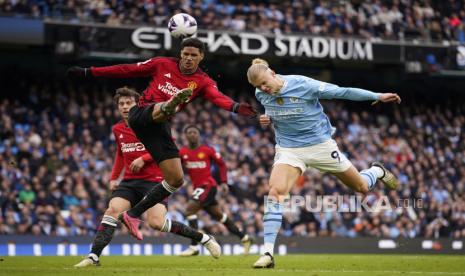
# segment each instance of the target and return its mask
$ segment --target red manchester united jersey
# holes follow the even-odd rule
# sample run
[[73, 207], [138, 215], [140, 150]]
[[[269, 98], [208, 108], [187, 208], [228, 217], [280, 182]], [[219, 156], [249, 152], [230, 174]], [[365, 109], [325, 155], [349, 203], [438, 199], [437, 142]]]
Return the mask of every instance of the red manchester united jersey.
[[[145, 148], [145, 147], [138, 139], [130, 127], [126, 125], [124, 121], [121, 121], [113, 126], [112, 130], [116, 140], [117, 148], [115, 160], [112, 171], [111, 180], [114, 180], [118, 178], [123, 168], [125, 169], [123, 180], [131, 179], [142, 179], [155, 182], [160, 182], [164, 179], [161, 170], [153, 160], [151, 156]], [[136, 173], [131, 171], [129, 168], [132, 162], [141, 156], [145, 162], [145, 164], [140, 171]]]
[[193, 74], [187, 75], [182, 74], [179, 68], [179, 60], [174, 58], [160, 57], [156, 57], [143, 62], [132, 64], [126, 64], [103, 67], [91, 67], [92, 76], [101, 77], [117, 77], [121, 78], [132, 77], [152, 77], [149, 85], [144, 92], [139, 102], [139, 106], [145, 106], [155, 102], [163, 102], [168, 100], [179, 90], [189, 87], [194, 90], [189, 102], [197, 97], [201, 96], [219, 107], [226, 110], [231, 111], [234, 104], [233, 100], [220, 92], [217, 87], [215, 82], [205, 73], [199, 68]]
[[226, 165], [219, 153], [218, 153], [212, 148], [206, 145], [201, 145], [195, 149], [191, 149], [187, 147], [181, 148], [179, 152], [183, 163], [187, 170], [193, 184], [194, 188], [205, 185], [211, 185], [216, 186], [217, 184], [211, 174], [211, 162], [212, 160], [218, 165], [220, 173], [220, 178], [222, 183], [227, 183], [227, 170]]

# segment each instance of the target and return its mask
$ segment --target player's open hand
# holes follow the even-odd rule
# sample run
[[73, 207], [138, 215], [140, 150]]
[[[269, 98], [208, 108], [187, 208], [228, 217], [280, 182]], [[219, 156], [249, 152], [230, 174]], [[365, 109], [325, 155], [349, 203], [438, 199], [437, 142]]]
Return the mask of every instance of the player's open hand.
[[239, 103], [239, 105], [237, 109], [237, 113], [243, 116], [250, 117], [255, 117], [257, 114], [257, 110], [251, 105], [247, 103]]
[[109, 184], [109, 187], [111, 191], [115, 190], [119, 184], [118, 180], [111, 180]]
[[386, 103], [393, 102], [400, 104], [401, 103], [401, 99], [399, 95], [395, 93], [382, 93], [380, 96], [379, 100], [375, 101], [372, 105], [373, 105], [381, 101], [382, 102]]
[[265, 114], [261, 114], [263, 115], [260, 115], [259, 121], [261, 125], [261, 126], [265, 127], [270, 125], [271, 123], [271, 118], [267, 115]]
[[142, 157], [140, 157], [132, 161], [129, 167], [130, 171], [134, 173], [138, 173], [143, 167], [145, 164], [144, 159], [143, 161]]

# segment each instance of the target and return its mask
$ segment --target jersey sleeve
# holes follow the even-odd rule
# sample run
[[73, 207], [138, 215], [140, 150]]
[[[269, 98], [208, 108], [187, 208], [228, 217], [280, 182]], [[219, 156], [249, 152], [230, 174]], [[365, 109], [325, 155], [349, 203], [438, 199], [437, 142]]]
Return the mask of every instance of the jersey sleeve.
[[113, 130], [113, 134], [115, 137], [116, 145], [117, 147], [116, 151], [115, 158], [112, 169], [110, 180], [114, 180], [118, 179], [122, 172], [124, 168], [124, 163], [122, 154], [118, 139], [116, 134]]
[[220, 154], [221, 153], [216, 152], [213, 148], [209, 147], [209, 151], [211, 159], [217, 164], [219, 169], [220, 179], [221, 183], [227, 183], [227, 168], [226, 164], [222, 158]]
[[234, 104], [234, 101], [230, 98], [219, 91], [215, 82], [209, 78], [208, 78], [204, 87], [202, 97], [211, 102], [222, 109], [229, 111], [232, 111], [232, 108]]
[[305, 77], [305, 83], [306, 91], [305, 98], [310, 99], [318, 98], [319, 99], [341, 99], [357, 101], [361, 101], [378, 100], [380, 94], [376, 93], [366, 90], [357, 88], [345, 87], [340, 87], [336, 85], [332, 84]]
[[150, 76], [157, 70], [157, 66], [161, 58], [153, 58], [143, 62], [139, 62], [134, 64], [124, 64], [102, 67], [91, 67], [91, 72], [93, 76], [98, 77], [128, 78], [129, 77], [146, 77]]
[[141, 156], [142, 160], [147, 163], [153, 162], [154, 161], [150, 153], [145, 153], [145, 154]]

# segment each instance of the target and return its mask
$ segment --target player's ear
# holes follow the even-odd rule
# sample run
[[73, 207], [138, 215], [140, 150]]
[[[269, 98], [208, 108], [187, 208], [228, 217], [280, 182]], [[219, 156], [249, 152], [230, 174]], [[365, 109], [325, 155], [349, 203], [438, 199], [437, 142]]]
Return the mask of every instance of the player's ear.
[[204, 53], [200, 53], [200, 61], [202, 61], [204, 57]]

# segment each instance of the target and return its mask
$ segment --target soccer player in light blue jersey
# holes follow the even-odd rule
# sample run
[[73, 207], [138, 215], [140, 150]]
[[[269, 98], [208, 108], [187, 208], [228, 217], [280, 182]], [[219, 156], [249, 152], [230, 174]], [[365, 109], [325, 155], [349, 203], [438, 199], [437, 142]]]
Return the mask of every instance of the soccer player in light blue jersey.
[[269, 182], [270, 188], [265, 206], [264, 223], [264, 244], [265, 252], [253, 266], [255, 268], [274, 268], [273, 254], [275, 241], [281, 225], [283, 208], [282, 199], [286, 198], [299, 176], [309, 167], [333, 174], [346, 185], [356, 191], [364, 194], [373, 189], [378, 179], [382, 181], [390, 189], [396, 189], [398, 182], [395, 176], [379, 162], [374, 162], [370, 168], [359, 172], [338, 148], [337, 143], [331, 138], [334, 130], [318, 99], [343, 99], [357, 101], [391, 102], [400, 103], [401, 99], [396, 93], [378, 93], [356, 88], [346, 88], [298, 75], [279, 75], [270, 69], [267, 62], [261, 59], [254, 59], [247, 73], [249, 83], [256, 88], [255, 96], [265, 108], [265, 114], [260, 116], [260, 125], [267, 126], [273, 123], [276, 140], [276, 150], [274, 163]]

